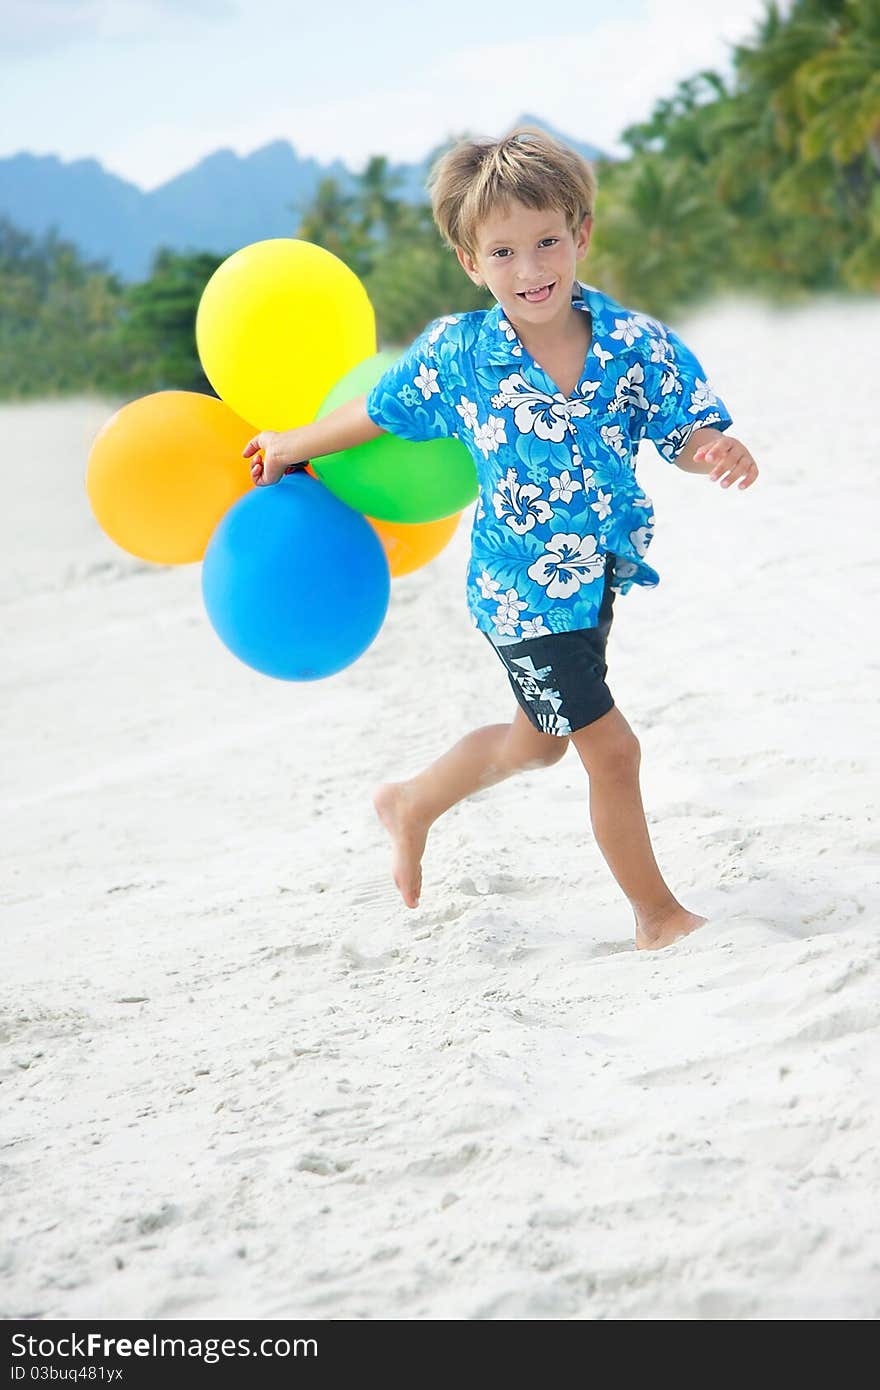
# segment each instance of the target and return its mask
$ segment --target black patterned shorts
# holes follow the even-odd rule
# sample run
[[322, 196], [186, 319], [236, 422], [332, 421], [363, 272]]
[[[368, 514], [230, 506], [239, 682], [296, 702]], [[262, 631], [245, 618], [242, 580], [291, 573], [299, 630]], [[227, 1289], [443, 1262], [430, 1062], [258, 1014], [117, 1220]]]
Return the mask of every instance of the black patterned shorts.
[[606, 683], [605, 647], [612, 623], [614, 594], [611, 588], [612, 569], [607, 565], [602, 602], [595, 627], [545, 635], [519, 642], [496, 646], [489, 633], [483, 633], [505, 666], [513, 693], [532, 725], [539, 731], [564, 737], [592, 723], [614, 708], [614, 701]]

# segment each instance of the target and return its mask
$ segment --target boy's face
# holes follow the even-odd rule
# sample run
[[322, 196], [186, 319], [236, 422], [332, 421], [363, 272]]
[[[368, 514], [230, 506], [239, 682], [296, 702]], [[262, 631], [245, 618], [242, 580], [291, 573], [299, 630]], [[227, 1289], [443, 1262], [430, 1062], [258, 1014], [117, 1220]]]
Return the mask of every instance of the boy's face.
[[564, 213], [555, 209], [532, 209], [513, 201], [506, 209], [498, 209], [478, 227], [476, 255], [472, 256], [462, 248], [455, 250], [460, 263], [475, 285], [486, 284], [512, 323], [538, 327], [560, 320], [570, 312], [570, 292], [575, 279], [576, 263], [587, 253], [593, 218], [585, 217], [576, 235], [572, 234]]

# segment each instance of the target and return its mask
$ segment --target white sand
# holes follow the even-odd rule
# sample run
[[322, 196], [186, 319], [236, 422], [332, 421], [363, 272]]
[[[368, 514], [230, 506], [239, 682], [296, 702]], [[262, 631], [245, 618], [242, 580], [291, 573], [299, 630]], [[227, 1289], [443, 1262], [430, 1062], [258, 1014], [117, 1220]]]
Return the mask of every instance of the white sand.
[[866, 371], [880, 333], [880, 307], [826, 303], [781, 314], [730, 302], [683, 324], [764, 472], [745, 494], [679, 472], [646, 448], [639, 473], [657, 508], [660, 589], [619, 599], [609, 651], [611, 689], [642, 740], [644, 792], [658, 858], [673, 889], [711, 925], [662, 954], [633, 951], [630, 913], [590, 836], [585, 775], [573, 749], [556, 767], [515, 778], [458, 806], [432, 830], [420, 910], [404, 909], [389, 876], [387, 842], [368, 797], [376, 781], [411, 775], [474, 725], [510, 718], [513, 706], [501, 665], [469, 624], [463, 595], [468, 525], [430, 568], [395, 584], [389, 617], [373, 648], [347, 672], [317, 685], [278, 684], [239, 665], [215, 638], [201, 605], [198, 567], [156, 570], [119, 553], [91, 521], [81, 479], [89, 442], [113, 406], [97, 400], [2, 407], [3, 882], [0, 1311], [5, 1317], [295, 1317], [393, 1319], [870, 1319], [880, 1314], [878, 849], [876, 410]]

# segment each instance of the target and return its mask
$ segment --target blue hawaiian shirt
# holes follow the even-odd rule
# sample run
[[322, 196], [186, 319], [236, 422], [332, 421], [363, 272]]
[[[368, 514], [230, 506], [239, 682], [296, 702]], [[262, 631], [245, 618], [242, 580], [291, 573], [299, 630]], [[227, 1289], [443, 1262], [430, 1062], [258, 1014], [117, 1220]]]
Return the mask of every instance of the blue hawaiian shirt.
[[474, 458], [479, 485], [466, 583], [471, 622], [498, 644], [596, 625], [603, 590], [606, 553], [613, 557], [612, 589], [621, 595], [635, 585], [656, 587], [660, 575], [644, 560], [653, 536], [653, 505], [636, 480], [635, 463], [639, 442], [651, 439], [662, 456], [672, 463], [696, 427], [726, 428], [733, 422], [723, 402], [715, 395], [697, 358], [673, 331], [656, 319], [623, 307], [595, 287], [574, 281], [571, 305], [591, 315], [592, 339], [580, 381], [568, 399], [523, 346], [499, 304], [493, 308], [435, 319], [368, 393], [366, 411], [379, 428], [413, 442], [452, 436], [462, 440]]

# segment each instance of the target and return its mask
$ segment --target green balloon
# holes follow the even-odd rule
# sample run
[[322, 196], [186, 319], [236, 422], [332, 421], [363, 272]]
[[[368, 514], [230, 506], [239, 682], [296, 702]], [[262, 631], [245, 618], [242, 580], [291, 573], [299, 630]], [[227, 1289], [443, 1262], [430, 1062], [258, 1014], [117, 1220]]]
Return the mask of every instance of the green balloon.
[[[412, 523], [438, 520], [459, 511], [473, 501], [479, 492], [475, 464], [467, 448], [456, 439], [447, 438], [415, 443], [387, 434], [361, 445], [312, 460], [310, 467], [327, 488], [352, 508], [378, 520]], [[362, 361], [339, 380], [322, 403], [316, 418], [320, 419], [350, 399], [368, 392], [398, 358], [384, 351]]]

